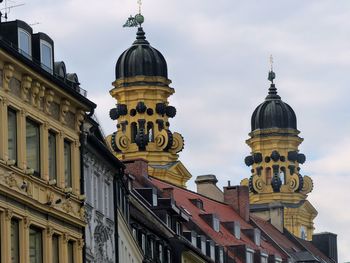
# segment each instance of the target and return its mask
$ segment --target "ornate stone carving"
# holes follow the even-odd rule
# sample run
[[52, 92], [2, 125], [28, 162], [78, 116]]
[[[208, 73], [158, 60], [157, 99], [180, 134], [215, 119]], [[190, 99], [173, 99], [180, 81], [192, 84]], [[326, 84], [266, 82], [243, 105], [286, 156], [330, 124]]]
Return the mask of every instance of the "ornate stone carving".
[[47, 226], [46, 233], [49, 238], [53, 238], [52, 237], [54, 233], [54, 228], [50, 226], [48, 228]]
[[28, 216], [24, 216], [26, 217], [23, 217], [23, 222], [24, 228], [28, 229], [30, 227], [31, 221], [29, 217]]
[[51, 115], [51, 110], [50, 108], [51, 106], [52, 101], [53, 103], [54, 93], [52, 90], [46, 90], [44, 98], [44, 104], [43, 109], [44, 107], [44, 112], [49, 115]]
[[86, 214], [87, 214], [85, 210], [84, 206], [81, 206], [78, 212], [79, 217], [84, 221], [86, 221]]
[[32, 83], [32, 79], [31, 77], [27, 75], [23, 75], [22, 77], [21, 84], [21, 98], [26, 102], [28, 102], [28, 94], [29, 90], [31, 87]]
[[73, 208], [72, 203], [70, 200], [66, 200], [62, 205], [62, 209], [67, 213], [71, 213], [73, 212]]
[[313, 183], [312, 179], [308, 176], [304, 176], [303, 178], [304, 180], [303, 189], [302, 187], [301, 193], [306, 194], [310, 193], [313, 189]]
[[41, 85], [40, 90], [38, 96], [37, 103], [37, 107], [40, 108], [44, 108], [43, 97], [44, 99], [45, 94], [45, 90], [46, 90], [45, 86]]
[[17, 180], [16, 179], [12, 172], [10, 172], [6, 174], [5, 177], [5, 183], [11, 188], [15, 187], [16, 186], [18, 188]]
[[64, 234], [63, 232], [62, 239], [63, 243], [66, 244], [68, 243], [69, 239], [69, 235], [66, 231]]
[[3, 70], [3, 88], [5, 92], [8, 92], [10, 89], [9, 85], [10, 81], [13, 76], [14, 71], [14, 67], [13, 66], [9, 64], [5, 64]]
[[5, 209], [5, 219], [9, 221], [12, 219], [13, 214], [13, 210], [9, 208]]
[[78, 243], [78, 249], [81, 250], [83, 249], [85, 243], [83, 239], [78, 239], [77, 245]]
[[76, 131], [80, 131], [81, 124], [83, 123], [85, 115], [85, 112], [82, 110], [78, 110], [76, 113], [75, 129]]
[[47, 194], [47, 203], [48, 205], [52, 205], [54, 200], [54, 193], [50, 191], [48, 191]]
[[40, 90], [41, 86], [39, 82], [38, 81], [34, 81], [32, 82], [31, 91], [31, 102], [30, 100], [31, 104], [35, 107], [38, 107], [39, 95]]
[[181, 152], [183, 150], [184, 146], [184, 140], [181, 134], [180, 134], [176, 132], [174, 132], [173, 135], [173, 143], [171, 147], [171, 151], [175, 152], [176, 153]]
[[65, 120], [67, 112], [69, 111], [70, 102], [67, 100], [63, 100], [61, 101], [60, 110], [60, 119], [59, 119], [61, 123], [66, 124], [66, 120]]

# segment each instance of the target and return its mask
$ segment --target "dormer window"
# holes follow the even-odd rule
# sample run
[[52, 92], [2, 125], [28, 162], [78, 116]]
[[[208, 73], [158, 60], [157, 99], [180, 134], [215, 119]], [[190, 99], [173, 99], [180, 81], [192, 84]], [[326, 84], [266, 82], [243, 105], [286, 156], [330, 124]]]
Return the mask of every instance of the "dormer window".
[[217, 232], [221, 231], [220, 230], [220, 223], [219, 219], [215, 216], [213, 216], [213, 229]]
[[31, 39], [31, 35], [28, 32], [21, 28], [18, 28], [18, 44], [19, 52], [28, 58], [31, 59], [32, 53]]
[[46, 41], [42, 40], [40, 40], [40, 49], [41, 59], [40, 57], [42, 68], [51, 73], [53, 72], [53, 68], [52, 51], [52, 45]]
[[244, 262], [249, 263], [253, 263], [254, 261], [253, 262], [254, 256], [254, 250], [250, 249], [247, 249], [246, 252], [246, 261]]

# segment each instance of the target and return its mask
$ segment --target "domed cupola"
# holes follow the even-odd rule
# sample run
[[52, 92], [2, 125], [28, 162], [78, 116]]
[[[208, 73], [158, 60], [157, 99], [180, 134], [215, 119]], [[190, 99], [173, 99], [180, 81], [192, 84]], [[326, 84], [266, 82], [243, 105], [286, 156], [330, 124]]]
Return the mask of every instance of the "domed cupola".
[[127, 77], [144, 76], [151, 76], [162, 77], [167, 78], [167, 64], [165, 59], [161, 53], [156, 49], [152, 47], [146, 39], [145, 34], [142, 27], [138, 27], [136, 39], [130, 48], [123, 52], [119, 58], [116, 64], [116, 80]]
[[292, 108], [286, 103], [282, 101], [280, 96], [277, 94], [277, 90], [273, 81], [275, 77], [275, 73], [270, 70], [268, 79], [272, 82], [269, 89], [268, 95], [265, 99], [265, 101], [258, 106], [254, 111], [251, 120], [251, 131], [254, 131], [260, 129], [278, 128], [291, 129], [297, 129], [297, 123], [296, 116]]

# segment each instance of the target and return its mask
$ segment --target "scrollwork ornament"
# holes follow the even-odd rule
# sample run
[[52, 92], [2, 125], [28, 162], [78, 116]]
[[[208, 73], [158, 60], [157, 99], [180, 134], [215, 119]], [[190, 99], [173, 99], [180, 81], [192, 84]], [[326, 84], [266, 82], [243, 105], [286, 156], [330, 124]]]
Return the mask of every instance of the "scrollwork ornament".
[[304, 176], [303, 178], [304, 180], [303, 185], [303, 189], [302, 187], [301, 193], [306, 194], [310, 193], [313, 189], [313, 183], [312, 179], [308, 176]]
[[171, 151], [175, 152], [176, 153], [181, 152], [183, 150], [184, 146], [184, 140], [181, 134], [180, 134], [176, 132], [174, 132], [173, 135], [173, 143], [171, 147]]
[[162, 130], [161, 130], [155, 138], [155, 142], [158, 149], [163, 150], [167, 147], [168, 143], [168, 135], [166, 130], [164, 129]]
[[287, 183], [288, 184], [288, 188], [290, 192], [295, 192], [299, 187], [299, 179], [298, 175], [294, 173], [295, 174], [291, 175]]
[[257, 193], [261, 193], [265, 191], [266, 185], [262, 179], [260, 178], [262, 177], [254, 176], [253, 175], [252, 181], [253, 185], [252, 185], [254, 189]]
[[115, 137], [115, 143], [118, 149], [122, 151], [127, 151], [130, 145], [130, 141], [128, 137], [122, 133], [118, 132], [117, 133]]

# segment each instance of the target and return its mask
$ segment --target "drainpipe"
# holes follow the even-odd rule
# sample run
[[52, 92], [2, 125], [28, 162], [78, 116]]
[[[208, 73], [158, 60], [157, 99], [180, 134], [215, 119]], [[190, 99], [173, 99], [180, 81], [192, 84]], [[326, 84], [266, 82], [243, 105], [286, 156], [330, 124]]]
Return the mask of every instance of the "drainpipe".
[[[84, 121], [83, 121], [80, 127], [80, 175], [80, 191], [82, 195], [85, 194], [85, 183], [84, 164], [84, 153], [87, 142], [87, 135], [84, 131], [83, 127], [84, 123]], [[86, 263], [86, 237], [85, 230], [86, 232], [86, 227], [82, 227], [82, 237], [84, 241], [83, 251], [83, 255], [82, 260], [83, 258], [83, 263]], [[94, 112], [94, 108], [92, 108], [90, 112], [87, 114], [87, 118], [92, 116]], [[85, 200], [82, 205], [83, 206], [85, 206]]]

